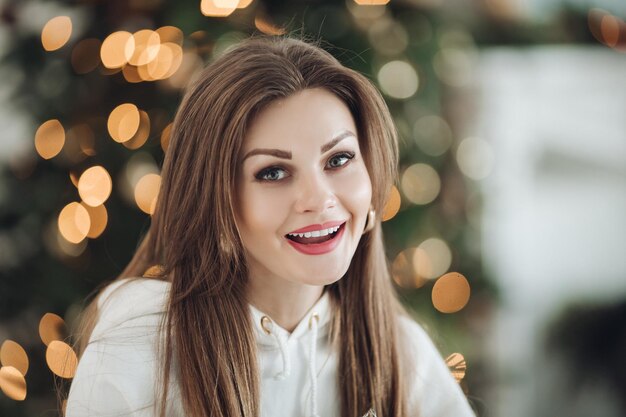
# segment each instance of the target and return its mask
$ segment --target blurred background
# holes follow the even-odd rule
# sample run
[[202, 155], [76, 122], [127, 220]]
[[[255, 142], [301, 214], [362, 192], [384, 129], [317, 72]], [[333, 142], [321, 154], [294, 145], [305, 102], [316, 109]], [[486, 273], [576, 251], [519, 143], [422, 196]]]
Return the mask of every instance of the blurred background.
[[168, 143], [170, 125], [186, 84], [230, 45], [254, 33], [306, 35], [317, 40], [343, 64], [366, 75], [380, 88], [391, 110], [401, 138], [400, 176], [383, 216], [388, 260], [400, 297], [429, 332], [479, 417], [616, 417], [626, 415], [626, 47], [626, 1], [616, 0], [290, 0], [76, 0], [72, 1], [0, 0], [0, 344], [0, 416], [59, 416], [54, 384], [72, 379], [61, 358], [71, 351], [68, 337], [91, 290], [121, 273], [147, 228], [160, 183], [159, 172]]

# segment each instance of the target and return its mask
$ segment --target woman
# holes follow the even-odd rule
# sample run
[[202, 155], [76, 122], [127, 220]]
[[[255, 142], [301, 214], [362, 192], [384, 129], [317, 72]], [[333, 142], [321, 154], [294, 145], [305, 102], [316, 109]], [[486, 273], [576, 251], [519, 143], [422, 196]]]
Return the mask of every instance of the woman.
[[[273, 417], [320, 417], [361, 416], [371, 410], [379, 416], [461, 417], [474, 415], [465, 398], [427, 334], [408, 315], [397, 300], [386, 263], [379, 215], [396, 176], [397, 137], [388, 108], [369, 80], [342, 65], [319, 47], [299, 40], [282, 37], [262, 37], [245, 40], [213, 62], [187, 92], [176, 116], [162, 171], [162, 184], [149, 232], [119, 280], [108, 286], [88, 310], [83, 337], [87, 342], [69, 393], [66, 417], [93, 415]], [[149, 278], [138, 278], [148, 269]]]

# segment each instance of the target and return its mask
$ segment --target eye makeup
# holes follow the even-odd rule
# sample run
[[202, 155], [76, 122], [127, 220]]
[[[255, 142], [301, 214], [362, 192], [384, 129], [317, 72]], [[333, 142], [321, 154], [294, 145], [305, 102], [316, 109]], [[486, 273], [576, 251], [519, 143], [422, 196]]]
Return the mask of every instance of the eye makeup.
[[[254, 177], [257, 181], [262, 182], [277, 182], [282, 181], [285, 177], [269, 179], [268, 180], [267, 175], [276, 172], [286, 172], [286, 169], [281, 165], [274, 165], [262, 169], [255, 174]], [[332, 170], [338, 170], [348, 165], [355, 156], [355, 152], [351, 151], [341, 151], [331, 156], [328, 160], [328, 162], [339, 159], [345, 159], [346, 161], [340, 165], [332, 166], [329, 168]], [[288, 166], [291, 164], [284, 164]]]

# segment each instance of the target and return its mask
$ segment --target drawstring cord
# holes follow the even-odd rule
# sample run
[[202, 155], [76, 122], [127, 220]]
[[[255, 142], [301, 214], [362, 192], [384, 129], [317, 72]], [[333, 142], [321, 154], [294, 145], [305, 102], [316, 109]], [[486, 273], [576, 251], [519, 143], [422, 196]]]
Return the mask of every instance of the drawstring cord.
[[316, 366], [315, 361], [316, 357], [317, 337], [319, 316], [315, 313], [310, 317], [309, 325], [312, 331], [308, 362], [309, 362], [309, 372], [311, 380], [311, 417], [320, 417], [317, 413], [317, 383]]
[[[311, 412], [310, 417], [319, 417], [317, 410], [317, 386], [316, 363], [315, 364], [318, 330], [318, 325], [319, 317], [317, 313], [313, 313], [310, 318], [309, 323], [309, 327], [312, 333], [311, 335], [308, 361], [308, 365], [311, 388]], [[281, 354], [283, 365], [283, 369], [274, 375], [274, 379], [283, 380], [289, 376], [291, 367], [289, 353], [287, 346], [287, 340], [285, 336], [272, 332], [270, 327], [274, 325], [272, 321], [268, 316], [261, 317], [261, 326], [265, 333], [272, 336], [277, 341]]]
[[279, 380], [283, 380], [289, 376], [290, 372], [291, 362], [289, 356], [289, 351], [286, 345], [286, 339], [284, 336], [273, 333], [272, 335], [276, 340], [279, 346], [281, 353], [283, 364], [283, 370], [275, 375], [275, 378]]

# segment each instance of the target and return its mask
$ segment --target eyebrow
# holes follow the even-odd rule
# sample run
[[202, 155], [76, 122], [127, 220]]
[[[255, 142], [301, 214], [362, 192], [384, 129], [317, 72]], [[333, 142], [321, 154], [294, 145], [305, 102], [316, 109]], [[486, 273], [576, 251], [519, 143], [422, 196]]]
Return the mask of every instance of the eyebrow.
[[[247, 158], [256, 155], [268, 155], [273, 156], [284, 159], [292, 159], [292, 154], [291, 152], [278, 149], [266, 149], [258, 148], [250, 151], [244, 156], [241, 162], [243, 163]], [[345, 130], [335, 137], [330, 141], [326, 144], [322, 145], [320, 149], [321, 153], [325, 153], [331, 149], [344, 139], [351, 136], [356, 137], [354, 133], [348, 130]]]

